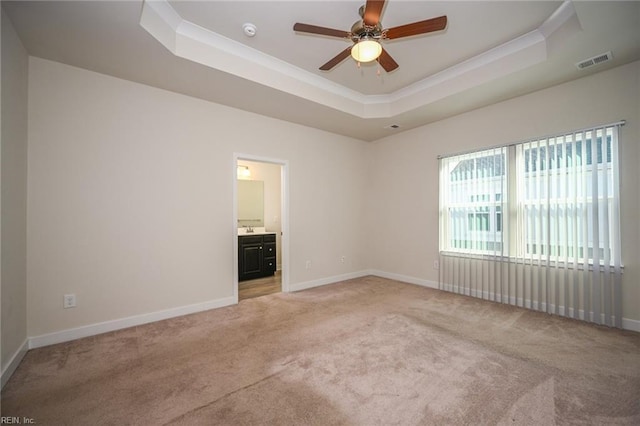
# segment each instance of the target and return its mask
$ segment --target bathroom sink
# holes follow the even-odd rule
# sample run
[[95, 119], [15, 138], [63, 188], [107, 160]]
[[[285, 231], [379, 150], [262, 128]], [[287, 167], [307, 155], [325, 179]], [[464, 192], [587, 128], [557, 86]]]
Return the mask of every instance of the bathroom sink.
[[247, 231], [251, 228], [242, 227], [244, 228], [238, 228], [238, 235], [259, 235], [264, 234], [271, 233], [273, 232], [267, 232], [264, 227], [253, 227], [253, 232], [251, 232]]

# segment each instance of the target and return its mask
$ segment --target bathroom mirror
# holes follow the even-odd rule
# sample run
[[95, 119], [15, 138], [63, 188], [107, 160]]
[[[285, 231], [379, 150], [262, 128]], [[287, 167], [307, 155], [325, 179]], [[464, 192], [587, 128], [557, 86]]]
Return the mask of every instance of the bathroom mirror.
[[255, 180], [237, 180], [238, 200], [238, 227], [264, 227], [264, 182]]

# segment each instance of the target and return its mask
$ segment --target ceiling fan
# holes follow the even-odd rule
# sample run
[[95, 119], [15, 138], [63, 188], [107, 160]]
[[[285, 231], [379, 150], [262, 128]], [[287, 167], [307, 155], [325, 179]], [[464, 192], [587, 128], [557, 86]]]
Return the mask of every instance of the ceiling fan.
[[443, 30], [447, 24], [447, 17], [443, 16], [390, 28], [383, 28], [379, 19], [386, 0], [367, 0], [365, 5], [359, 8], [359, 13], [362, 19], [355, 22], [350, 31], [345, 31], [301, 23], [296, 23], [293, 28], [294, 31], [348, 39], [352, 41], [353, 45], [347, 48], [319, 68], [324, 71], [330, 70], [351, 55], [357, 62], [368, 62], [376, 60], [388, 73], [400, 67], [381, 45], [380, 41], [412, 36]]

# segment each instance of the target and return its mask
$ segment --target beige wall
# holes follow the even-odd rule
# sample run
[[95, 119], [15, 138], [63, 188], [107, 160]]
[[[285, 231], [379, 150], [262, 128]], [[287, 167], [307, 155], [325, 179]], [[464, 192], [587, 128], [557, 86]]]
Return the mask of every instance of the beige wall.
[[[365, 204], [366, 162], [367, 143], [237, 110], [177, 94], [32, 57], [29, 72], [28, 310], [29, 314], [28, 335], [32, 336], [233, 296], [233, 240], [236, 236], [233, 221], [232, 189], [235, 182], [234, 152], [288, 160], [290, 167], [291, 285], [361, 270], [367, 266], [360, 253], [364, 231], [360, 223]], [[79, 306], [73, 309], [61, 309], [64, 293], [76, 293]], [[339, 263], [340, 255], [346, 255], [351, 262]], [[313, 261], [313, 268], [305, 270], [305, 260]]]
[[1, 58], [1, 180], [1, 250], [1, 364], [3, 374], [13, 358], [25, 344], [27, 336], [26, 287], [26, 236], [27, 144], [27, 89], [28, 57], [11, 23], [5, 14], [1, 11]]
[[[290, 278], [293, 285], [371, 269], [429, 281], [438, 280], [431, 262], [438, 258], [437, 155], [494, 145], [627, 118], [628, 124], [623, 128], [622, 207], [625, 258], [624, 317], [640, 321], [639, 263], [635, 252], [640, 245], [640, 232], [634, 218], [639, 206], [638, 174], [639, 62], [408, 131], [371, 144], [36, 58], [30, 58], [29, 85], [28, 298], [28, 335], [32, 337], [81, 326], [232, 297], [234, 223], [231, 191], [235, 182], [234, 152], [289, 161], [290, 169]], [[76, 293], [78, 308], [62, 310], [62, 294]], [[304, 267], [307, 260], [312, 262], [311, 270]]]
[[438, 258], [438, 155], [521, 141], [531, 138], [627, 119], [627, 125], [621, 129], [621, 214], [625, 271], [623, 290], [623, 317], [640, 321], [640, 257], [637, 252], [640, 245], [640, 229], [637, 218], [640, 210], [639, 175], [640, 147], [640, 61], [631, 64], [473, 111], [377, 141], [372, 146], [370, 212], [369, 226], [372, 231], [372, 246], [378, 248], [373, 252], [372, 265], [379, 270], [427, 281], [438, 281], [438, 271], [433, 269], [433, 261]]

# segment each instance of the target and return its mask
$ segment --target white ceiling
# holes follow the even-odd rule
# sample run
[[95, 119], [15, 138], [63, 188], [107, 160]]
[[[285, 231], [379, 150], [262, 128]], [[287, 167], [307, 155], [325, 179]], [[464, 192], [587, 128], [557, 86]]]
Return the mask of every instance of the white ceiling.
[[[295, 21], [348, 31], [358, 17], [357, 10], [364, 1], [163, 1], [144, 4], [141, 0], [121, 2], [106, 1], [70, 2], [2, 2], [29, 54], [270, 116], [370, 141], [469, 110], [640, 59], [640, 1], [613, 2], [505, 1], [387, 1], [382, 17], [383, 26], [387, 28], [447, 14], [449, 22], [446, 30], [426, 35], [384, 42], [385, 48], [401, 66], [389, 74], [374, 64], [361, 64], [360, 69], [350, 57], [327, 73], [317, 68], [348, 46], [350, 42], [335, 38], [295, 33], [292, 28]], [[579, 72], [574, 63], [610, 50], [614, 60]], [[242, 23], [255, 23], [258, 35], [250, 39], [243, 34]], [[400, 130], [385, 129], [390, 124], [400, 124]]]

